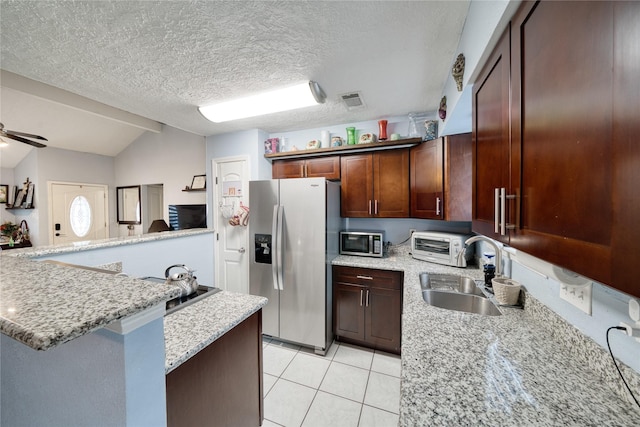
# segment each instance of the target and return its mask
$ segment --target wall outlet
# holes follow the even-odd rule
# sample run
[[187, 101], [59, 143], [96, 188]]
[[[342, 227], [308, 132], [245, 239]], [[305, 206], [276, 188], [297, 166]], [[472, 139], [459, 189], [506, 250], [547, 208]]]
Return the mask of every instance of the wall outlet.
[[560, 298], [569, 302], [587, 314], [591, 315], [592, 311], [592, 281], [584, 285], [569, 285], [561, 283], [560, 292]]

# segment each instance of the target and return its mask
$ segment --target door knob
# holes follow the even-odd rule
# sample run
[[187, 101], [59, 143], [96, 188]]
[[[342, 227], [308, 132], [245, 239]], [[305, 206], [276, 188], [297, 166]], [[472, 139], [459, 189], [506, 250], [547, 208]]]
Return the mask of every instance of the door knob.
[[246, 252], [245, 248], [243, 247], [239, 249], [238, 248], [238, 252], [242, 254]]

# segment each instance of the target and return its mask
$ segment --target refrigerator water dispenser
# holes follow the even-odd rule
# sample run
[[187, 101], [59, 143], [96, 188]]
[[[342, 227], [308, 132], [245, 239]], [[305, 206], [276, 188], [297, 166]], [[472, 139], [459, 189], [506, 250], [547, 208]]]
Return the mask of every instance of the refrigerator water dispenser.
[[271, 247], [271, 240], [272, 236], [269, 234], [255, 234], [255, 262], [258, 263], [268, 264], [272, 264]]

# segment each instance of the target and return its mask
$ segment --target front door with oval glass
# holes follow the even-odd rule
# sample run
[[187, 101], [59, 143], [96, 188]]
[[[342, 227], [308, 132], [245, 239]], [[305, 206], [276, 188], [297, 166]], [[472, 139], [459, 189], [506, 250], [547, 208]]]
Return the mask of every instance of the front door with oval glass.
[[55, 245], [90, 240], [104, 239], [108, 237], [107, 210], [107, 195], [108, 187], [104, 185], [98, 185], [63, 183], [50, 183], [50, 226], [49, 241]]

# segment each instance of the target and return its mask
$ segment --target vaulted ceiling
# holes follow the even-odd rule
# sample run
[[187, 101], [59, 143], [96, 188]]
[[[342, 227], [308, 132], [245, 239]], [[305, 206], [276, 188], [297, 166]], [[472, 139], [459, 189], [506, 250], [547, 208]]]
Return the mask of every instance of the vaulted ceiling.
[[[452, 64], [469, 5], [469, 1], [73, 1], [0, 1], [0, 68], [12, 73], [133, 115], [133, 123], [140, 117], [205, 136], [258, 127], [271, 133], [423, 112], [436, 112]], [[114, 156], [148, 128], [113, 118], [111, 114], [96, 114], [37, 93], [28, 93], [2, 83], [0, 119], [8, 129], [41, 134], [47, 137], [51, 146]], [[219, 124], [209, 122], [198, 113], [199, 106], [308, 80], [316, 80], [327, 94], [326, 103], [304, 109]], [[359, 91], [366, 106], [349, 111], [339, 95]]]

